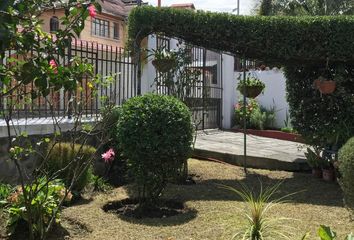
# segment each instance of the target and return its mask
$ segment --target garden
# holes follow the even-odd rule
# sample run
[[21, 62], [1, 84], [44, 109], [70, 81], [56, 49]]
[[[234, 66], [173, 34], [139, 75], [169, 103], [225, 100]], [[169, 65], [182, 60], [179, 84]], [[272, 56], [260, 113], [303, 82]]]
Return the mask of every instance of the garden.
[[[16, 182], [0, 184], [0, 238], [11, 239], [246, 239], [254, 240], [269, 239], [353, 239], [354, 181], [354, 109], [353, 64], [354, 17], [250, 17], [163, 8], [137, 7], [129, 15], [129, 41], [126, 46], [136, 55], [137, 66], [141, 65], [141, 41], [150, 34], [157, 33], [181, 39], [196, 45], [240, 55], [245, 58], [262, 60], [284, 65], [292, 125], [303, 137], [309, 147], [306, 156], [315, 176], [333, 180], [325, 182], [306, 173], [246, 169], [217, 161], [208, 161], [191, 158], [196, 137], [196, 126], [185, 97], [189, 81], [197, 81], [198, 72], [189, 71], [182, 65], [189, 60], [186, 52], [170, 52], [164, 49], [153, 52], [155, 69], [165, 75], [172, 95], [149, 93], [128, 99], [120, 106], [110, 103], [106, 97], [99, 97], [103, 107], [91, 122], [84, 121], [85, 109], [79, 93], [86, 83], [93, 97], [99, 95], [99, 86], [110, 86], [112, 78], [95, 74], [94, 67], [87, 61], [73, 57], [68, 64], [62, 64], [61, 59], [67, 56], [72, 40], [79, 36], [88, 17], [94, 18], [101, 7], [94, 1], [70, 1], [62, 3], [66, 13], [61, 21], [63, 28], [55, 31], [55, 37], [41, 30], [41, 21], [33, 16], [39, 16], [46, 8], [55, 8], [54, 1], [9, 1], [0, 4], [0, 59], [5, 59], [7, 50], [15, 50], [21, 58], [6, 57], [6, 64], [0, 65], [1, 97], [9, 106], [1, 111], [6, 124], [8, 161], [14, 164], [18, 176]], [[48, 101], [53, 127], [52, 133], [32, 137], [27, 131], [17, 128], [13, 121], [13, 111], [19, 106], [14, 99], [14, 93], [27, 101]], [[68, 92], [67, 112], [70, 112], [70, 130], [65, 130], [61, 124], [61, 118], [56, 115], [55, 103], [46, 97], [60, 91]], [[263, 90], [264, 86], [245, 74], [238, 89], [249, 101]], [[240, 106], [241, 121], [246, 121], [247, 107]], [[323, 89], [326, 82], [336, 82], [331, 91]], [[211, 37], [209, 28], [216, 29]], [[259, 88], [247, 91], [247, 86]]]

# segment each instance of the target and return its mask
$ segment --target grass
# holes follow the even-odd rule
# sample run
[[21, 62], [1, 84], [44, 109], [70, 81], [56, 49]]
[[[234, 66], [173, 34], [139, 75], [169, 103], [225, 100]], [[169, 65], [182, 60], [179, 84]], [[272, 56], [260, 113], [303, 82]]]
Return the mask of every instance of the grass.
[[221, 184], [239, 188], [238, 182], [253, 187], [259, 187], [259, 181], [263, 181], [263, 186], [273, 185], [279, 182], [284, 181], [275, 197], [279, 197], [296, 192], [300, 192], [289, 198], [291, 202], [281, 203], [269, 213], [278, 217], [288, 217], [294, 219], [290, 224], [294, 227], [294, 239], [300, 239], [309, 230], [313, 236], [308, 239], [316, 239], [315, 234], [320, 224], [328, 225], [339, 234], [339, 239], [343, 239], [346, 234], [354, 230], [354, 222], [349, 222], [349, 214], [342, 205], [342, 198], [340, 189], [337, 184], [324, 182], [313, 178], [308, 174], [261, 170], [250, 170], [246, 177], [241, 168], [218, 163], [202, 161], [191, 159], [189, 163], [191, 173], [196, 175], [196, 185], [189, 185], [183, 186], [171, 185], [164, 197], [168, 197], [184, 201], [188, 207], [195, 210], [185, 214], [163, 219], [145, 219], [139, 220], [123, 219], [112, 213], [105, 213], [101, 208], [109, 201], [116, 201], [127, 197], [127, 189], [123, 187], [115, 189], [107, 193], [98, 194], [90, 201], [64, 209], [62, 214], [63, 224], [72, 239], [101, 240], [118, 239], [157, 240], [184, 240], [229, 239], [243, 228], [247, 220], [243, 217], [244, 202], [235, 194], [218, 186]]

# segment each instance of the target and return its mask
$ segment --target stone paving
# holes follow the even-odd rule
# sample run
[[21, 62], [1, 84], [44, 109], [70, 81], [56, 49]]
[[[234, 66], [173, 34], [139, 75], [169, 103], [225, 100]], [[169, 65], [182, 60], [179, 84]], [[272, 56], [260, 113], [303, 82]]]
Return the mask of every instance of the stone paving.
[[[304, 152], [306, 149], [305, 145], [299, 143], [275, 139], [262, 137], [251, 135], [247, 135], [247, 164], [249, 167], [270, 169], [273, 170], [301, 171], [308, 170], [309, 168], [305, 160]], [[241, 166], [243, 165], [244, 143], [243, 133], [239, 133], [215, 130], [199, 131], [198, 133], [194, 155], [202, 157], [213, 158]]]

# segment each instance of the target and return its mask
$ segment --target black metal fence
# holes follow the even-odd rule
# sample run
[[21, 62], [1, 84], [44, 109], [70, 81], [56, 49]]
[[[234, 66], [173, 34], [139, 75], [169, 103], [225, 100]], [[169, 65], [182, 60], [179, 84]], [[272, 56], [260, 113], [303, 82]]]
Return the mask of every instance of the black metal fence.
[[[77, 57], [93, 65], [95, 75], [98, 75], [103, 80], [110, 76], [110, 81], [104, 81], [106, 84], [94, 86], [97, 90], [94, 95], [90, 80], [87, 76], [82, 79], [81, 84], [76, 92], [65, 92], [64, 90], [54, 91], [51, 90], [49, 95], [45, 97], [38, 97], [32, 100], [27, 97], [31, 91], [35, 89], [34, 83], [27, 85], [20, 86], [9, 96], [0, 99], [0, 112], [8, 111], [12, 111], [12, 118], [45, 118], [50, 117], [54, 114], [57, 116], [71, 116], [69, 104], [75, 103], [79, 102], [81, 111], [84, 115], [94, 115], [98, 114], [104, 103], [108, 101], [117, 105], [120, 105], [127, 99], [137, 95], [137, 86], [136, 66], [131, 56], [130, 52], [124, 50], [123, 48], [78, 40], [74, 40], [71, 45], [66, 51], [64, 57], [58, 57], [58, 64], [65, 65], [69, 64], [70, 59]], [[18, 55], [15, 50], [9, 50], [0, 64], [9, 64], [9, 58], [21, 59], [23, 57]], [[11, 82], [12, 86], [16, 85], [16, 82]]]

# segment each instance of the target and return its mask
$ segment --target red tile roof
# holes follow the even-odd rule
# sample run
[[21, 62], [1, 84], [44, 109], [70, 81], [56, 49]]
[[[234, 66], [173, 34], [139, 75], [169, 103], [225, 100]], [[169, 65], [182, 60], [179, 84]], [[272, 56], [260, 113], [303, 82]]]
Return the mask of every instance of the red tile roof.
[[182, 4], [172, 4], [171, 7], [174, 8], [178, 8], [191, 9], [195, 9], [195, 7], [193, 3], [184, 3]]

